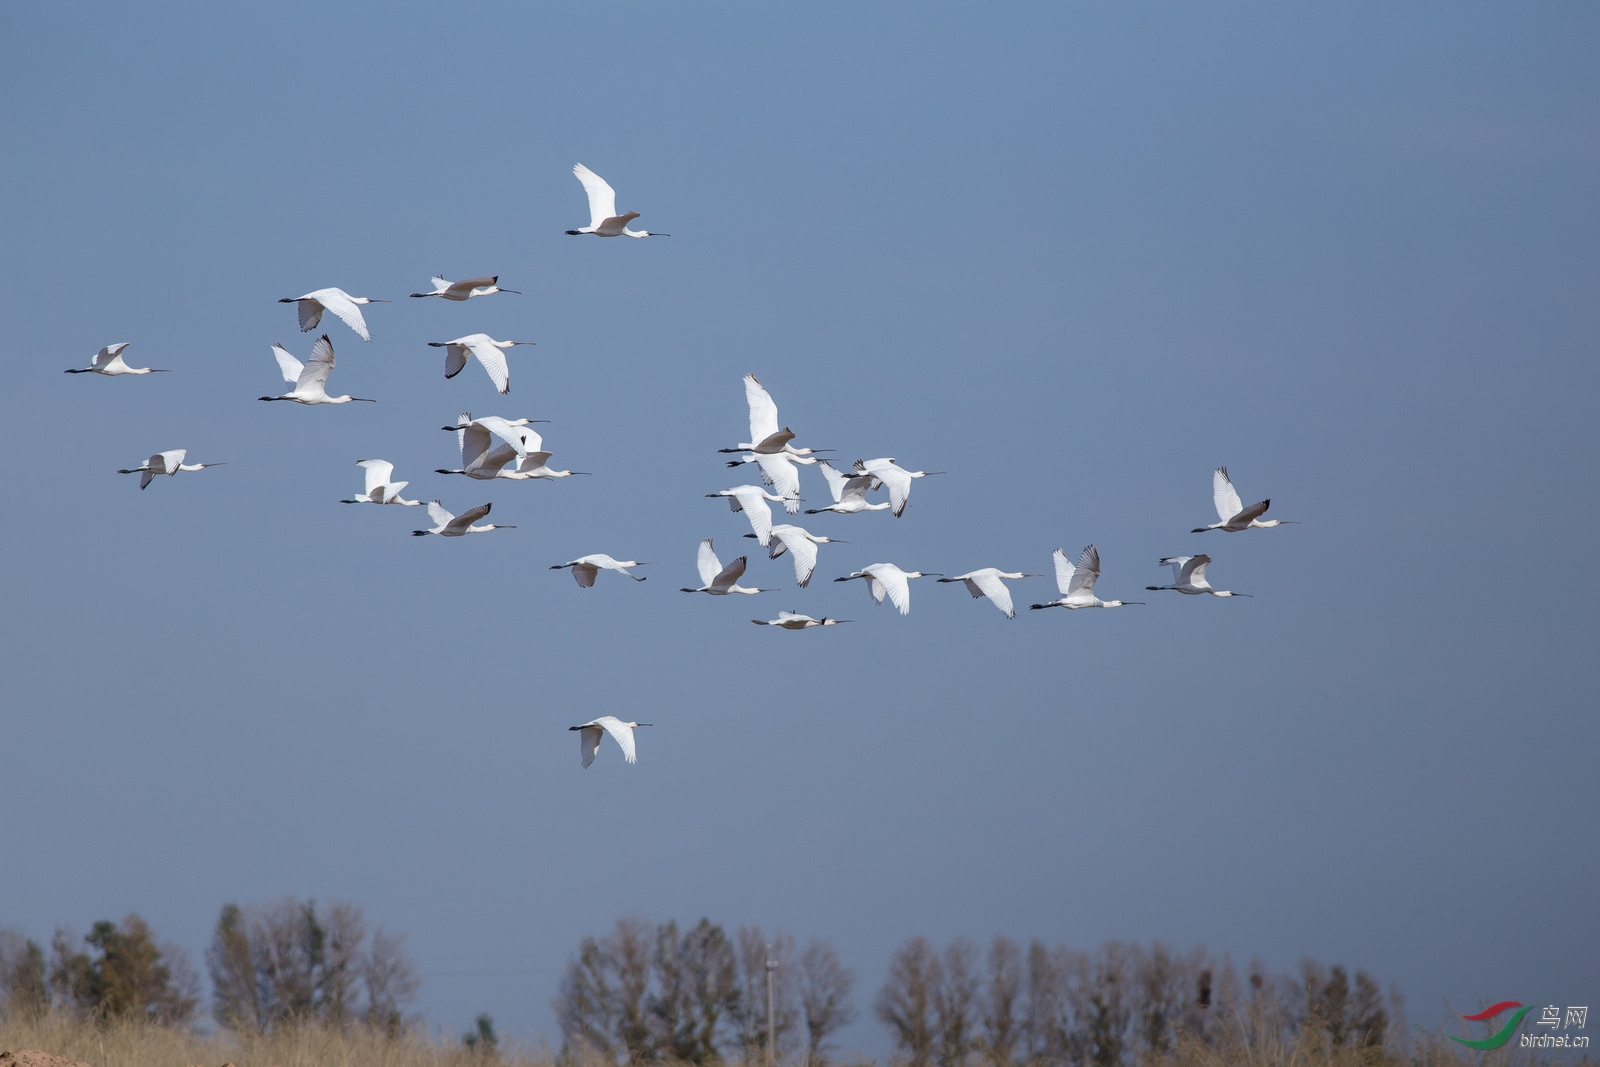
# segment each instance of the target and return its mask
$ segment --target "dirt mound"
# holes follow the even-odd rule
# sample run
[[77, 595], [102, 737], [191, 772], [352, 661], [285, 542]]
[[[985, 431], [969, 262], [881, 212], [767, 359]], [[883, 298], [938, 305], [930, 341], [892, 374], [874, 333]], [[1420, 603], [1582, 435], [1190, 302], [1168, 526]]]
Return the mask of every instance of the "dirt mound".
[[22, 1050], [0, 1052], [0, 1067], [90, 1067], [90, 1065], [36, 1049], [20, 1049]]

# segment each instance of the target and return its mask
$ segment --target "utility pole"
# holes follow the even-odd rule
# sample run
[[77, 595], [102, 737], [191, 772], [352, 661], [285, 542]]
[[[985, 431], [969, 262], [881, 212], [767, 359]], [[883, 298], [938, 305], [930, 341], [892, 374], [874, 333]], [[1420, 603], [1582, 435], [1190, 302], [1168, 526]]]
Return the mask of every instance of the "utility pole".
[[765, 962], [767, 1005], [767, 1046], [769, 1067], [776, 1067], [774, 996], [773, 974], [780, 964], [771, 954], [771, 947], [770, 943], [765, 946], [767, 951]]

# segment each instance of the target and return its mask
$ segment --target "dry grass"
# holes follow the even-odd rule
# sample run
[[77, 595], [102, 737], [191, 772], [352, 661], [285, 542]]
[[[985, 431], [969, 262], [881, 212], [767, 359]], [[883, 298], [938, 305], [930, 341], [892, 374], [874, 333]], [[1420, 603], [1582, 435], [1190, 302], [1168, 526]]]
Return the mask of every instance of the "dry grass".
[[458, 1039], [436, 1039], [412, 1030], [394, 1038], [361, 1027], [344, 1030], [318, 1025], [282, 1028], [269, 1034], [229, 1033], [206, 1034], [133, 1021], [115, 1021], [102, 1025], [54, 1013], [40, 1017], [0, 1019], [0, 1050], [39, 1049], [98, 1067], [213, 1067], [230, 1062], [239, 1067], [487, 1067], [553, 1067], [553, 1056], [546, 1047], [502, 1047], [490, 1056], [465, 1050]]
[[[205, 1034], [133, 1021], [115, 1021], [102, 1025], [54, 1012], [38, 1018], [0, 1018], [0, 1051], [37, 1048], [97, 1067], [217, 1067], [228, 1062], [240, 1067], [555, 1067], [555, 1058], [546, 1046], [504, 1046], [489, 1055], [468, 1051], [454, 1038], [433, 1038], [414, 1030], [395, 1038], [361, 1028], [343, 1030], [323, 1025], [284, 1028], [269, 1034], [229, 1033]], [[1478, 1056], [1434, 1034], [1415, 1035], [1409, 1054], [1329, 1048], [1319, 1034], [1284, 1034], [1265, 1027], [1249, 1035], [1240, 1027], [1236, 1040], [1214, 1037], [1214, 1045], [1190, 1040], [1158, 1059], [1128, 1058], [1135, 1067], [1478, 1067]], [[1483, 1063], [1506, 1067], [1559, 1063], [1564, 1067], [1580, 1067], [1597, 1061], [1519, 1049], [1513, 1044], [1488, 1055]], [[600, 1061], [581, 1057], [567, 1067], [607, 1067]], [[981, 1057], [974, 1057], [973, 1067], [990, 1067]], [[850, 1067], [876, 1067], [872, 1062], [857, 1062]], [[736, 1061], [728, 1061], [725, 1067], [743, 1067]], [[792, 1061], [784, 1067], [804, 1067]]]

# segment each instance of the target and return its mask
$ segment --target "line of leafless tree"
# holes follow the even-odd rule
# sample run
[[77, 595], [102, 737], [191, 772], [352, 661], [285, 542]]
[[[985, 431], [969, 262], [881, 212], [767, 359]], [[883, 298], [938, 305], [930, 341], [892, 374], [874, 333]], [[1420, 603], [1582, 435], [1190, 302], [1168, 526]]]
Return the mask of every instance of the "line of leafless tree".
[[768, 1057], [767, 977], [769, 957], [778, 963], [772, 971], [773, 1030], [777, 1055], [789, 1061], [802, 1053], [810, 1063], [822, 1064], [831, 1050], [830, 1038], [856, 1018], [851, 998], [855, 977], [828, 942], [814, 939], [799, 951], [792, 936], [778, 929], [766, 934], [759, 927], [741, 926], [732, 938], [706, 918], [686, 930], [673, 921], [655, 925], [641, 919], [623, 919], [607, 937], [585, 937], [567, 965], [553, 1006], [563, 1035], [563, 1057], [570, 1062], [686, 1063], [709, 1064], [733, 1055], [755, 1065]]
[[894, 1039], [897, 1061], [908, 1067], [1115, 1067], [1172, 1062], [1271, 1063], [1292, 1048], [1306, 1049], [1319, 1063], [1331, 1057], [1350, 1065], [1390, 1063], [1397, 1051], [1390, 1039], [1391, 1012], [1398, 1012], [1398, 991], [1387, 997], [1369, 974], [1306, 962], [1297, 976], [1271, 975], [1254, 963], [1243, 980], [1226, 956], [1219, 962], [1200, 948], [1180, 955], [1158, 941], [1147, 947], [1112, 941], [1093, 953], [1034, 941], [1024, 949], [1011, 939], [996, 936], [985, 950], [962, 938], [939, 950], [924, 938], [912, 937], [896, 949], [872, 1010]]

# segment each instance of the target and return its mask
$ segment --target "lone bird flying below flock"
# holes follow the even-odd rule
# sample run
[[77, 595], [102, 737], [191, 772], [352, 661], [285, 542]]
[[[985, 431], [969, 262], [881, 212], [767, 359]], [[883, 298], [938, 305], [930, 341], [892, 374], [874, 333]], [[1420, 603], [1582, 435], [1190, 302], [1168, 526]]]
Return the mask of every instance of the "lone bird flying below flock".
[[571, 568], [573, 577], [579, 586], [583, 588], [592, 587], [600, 570], [612, 570], [638, 582], [646, 581], [646, 577], [632, 575], [627, 568], [654, 564], [649, 562], [629, 561], [618, 561], [606, 554], [591, 554], [559, 565], [552, 565], [549, 569], [562, 569]]
[[226, 463], [201, 463], [189, 464], [182, 462], [186, 457], [186, 449], [176, 449], [154, 454], [140, 467], [128, 469], [119, 469], [117, 473], [122, 474], [141, 473], [140, 488], [144, 490], [157, 475], [173, 476], [180, 471], [196, 471]]
[[352, 498], [339, 501], [348, 504], [366, 503], [379, 504], [391, 504], [407, 506], [421, 506], [423, 501], [403, 499], [399, 494], [408, 485], [409, 481], [391, 482], [393, 464], [388, 461], [379, 459], [364, 459], [355, 464], [365, 469], [365, 491]]
[[170, 371], [150, 367], [136, 368], [128, 366], [124, 361], [121, 354], [130, 343], [124, 342], [102, 347], [92, 359], [91, 365], [86, 368], [69, 368], [64, 372], [73, 374], [92, 373], [110, 376], [127, 375], [142, 375], [152, 373], [165, 373]]
[[854, 620], [842, 620], [825, 617], [818, 619], [802, 614], [782, 610], [775, 620], [750, 620], [757, 625], [778, 627], [788, 630], [800, 630], [817, 627], [828, 626], [851, 622]]
[[1242, 506], [1240, 496], [1231, 482], [1227, 469], [1224, 465], [1215, 469], [1213, 476], [1213, 488], [1214, 504], [1220, 521], [1211, 525], [1195, 528], [1191, 532], [1206, 532], [1212, 530], [1221, 530], [1225, 532], [1239, 532], [1251, 528], [1270, 528], [1284, 524], [1299, 524], [1294, 520], [1260, 520], [1260, 516], [1266, 512], [1270, 505], [1270, 498], [1259, 501], [1247, 507]]
[[755, 485], [743, 485], [713, 493], [706, 494], [706, 498], [727, 497], [731, 512], [744, 512], [749, 520], [755, 537], [763, 548], [769, 547], [772, 526], [770, 509], [765, 501], [781, 502], [787, 507], [792, 501], [789, 497], [773, 494]]
[[1204, 572], [1212, 559], [1209, 555], [1201, 554], [1194, 556], [1167, 557], [1159, 560], [1157, 565], [1170, 565], [1173, 569], [1175, 584], [1163, 586], [1147, 586], [1147, 591], [1172, 590], [1188, 595], [1210, 595], [1220, 597], [1248, 597], [1252, 595], [1212, 588]]
[[1015, 618], [1011, 593], [1002, 579], [1013, 580], [1041, 575], [1018, 572], [1004, 572], [994, 568], [984, 568], [956, 576], [938, 578], [939, 583], [964, 582], [969, 593], [975, 598], [987, 598], [1008, 618]]
[[1053, 552], [1056, 581], [1061, 598], [1044, 603], [1031, 605], [1031, 609], [1037, 610], [1055, 607], [1070, 609], [1095, 608], [1113, 608], [1133, 604], [1142, 606], [1145, 602], [1125, 602], [1118, 600], [1099, 600], [1093, 590], [1102, 570], [1096, 546], [1092, 544], [1083, 549], [1075, 567], [1060, 547]]
[[807, 448], [796, 449], [789, 442], [796, 436], [787, 426], [779, 430], [776, 406], [770, 395], [753, 374], [745, 374], [744, 379], [749, 416], [750, 443], [742, 443], [736, 447], [720, 449], [721, 453], [751, 452], [761, 456], [783, 452], [793, 456], [809, 456], [818, 451], [833, 451], [829, 449], [818, 450]]
[[498, 293], [511, 293], [515, 295], [521, 295], [520, 291], [509, 290], [498, 287], [498, 276], [485, 276], [453, 282], [436, 275], [430, 279], [435, 288], [429, 292], [419, 292], [410, 294], [411, 298], [437, 297], [457, 302]]
[[444, 378], [450, 379], [457, 375], [466, 365], [469, 354], [476, 357], [483, 366], [499, 393], [505, 396], [509, 391], [509, 371], [503, 350], [519, 345], [533, 345], [537, 343], [524, 341], [498, 341], [483, 333], [476, 333], [445, 342], [428, 342], [430, 347], [443, 347], [447, 349]]
[[335, 365], [334, 350], [327, 334], [323, 334], [316, 342], [307, 361], [303, 364], [278, 343], [271, 346], [285, 380], [295, 387], [282, 396], [263, 396], [258, 399], [264, 401], [286, 400], [305, 405], [343, 404], [354, 401], [375, 402], [366, 398], [357, 398], [349, 395], [329, 396], [325, 390], [326, 381]]
[[881, 604], [886, 594], [902, 615], [908, 615], [910, 610], [909, 579], [940, 575], [936, 572], [906, 572], [890, 562], [870, 565], [845, 577], [835, 578], [836, 583], [861, 578], [867, 579], [870, 592], [875, 602]]
[[752, 595], [773, 590], [738, 586], [737, 581], [744, 574], [748, 558], [742, 555], [724, 567], [715, 553], [712, 538], [706, 538], [700, 542], [697, 555], [697, 568], [703, 584], [697, 588], [683, 587], [681, 591], [689, 593], [701, 592], [717, 596], [733, 594]]
[[894, 458], [882, 458], [864, 461], [858, 459], [851, 470], [857, 475], [871, 475], [888, 487], [893, 516], [901, 516], [907, 504], [912, 480], [946, 473], [941, 471], [908, 471], [896, 465]]
[[587, 195], [591, 219], [589, 226], [565, 231], [567, 235], [578, 235], [591, 234], [602, 237], [627, 236], [633, 238], [671, 235], [646, 231], [631, 231], [626, 225], [635, 218], [640, 217], [640, 213], [631, 211], [620, 215], [615, 210], [615, 192], [609, 184], [582, 164], [578, 162], [573, 169], [573, 173], [581, 182]]
[[[802, 589], [807, 587], [815, 569], [819, 544], [851, 543], [812, 534], [799, 526], [784, 524], [771, 526], [771, 543], [769, 551], [769, 559], [776, 559], [788, 552], [793, 558], [797, 586]], [[756, 537], [753, 533], [745, 537]]]
[[447, 511], [437, 499], [428, 504], [430, 518], [436, 525], [432, 530], [413, 530], [413, 537], [434, 534], [446, 537], [455, 537], [501, 529], [516, 529], [511, 525], [486, 524], [481, 526], [473, 525], [477, 520], [488, 515], [492, 507], [491, 502], [471, 509], [457, 516]]
[[604, 734], [610, 734], [620, 747], [626, 763], [633, 764], [637, 762], [633, 729], [654, 725], [649, 723], [625, 722], [613, 716], [605, 715], [580, 725], [569, 727], [569, 731], [580, 731], [580, 750], [583, 768], [587, 769], [593, 762]]
[[376, 298], [354, 297], [335, 286], [317, 290], [299, 297], [280, 298], [279, 303], [296, 303], [301, 332], [309, 332], [319, 324], [324, 311], [331, 311], [365, 341], [371, 341], [371, 337], [359, 307], [376, 302], [391, 302]]
[[888, 502], [870, 503], [866, 501], [866, 493], [880, 483], [871, 475], [847, 475], [837, 470], [826, 460], [818, 460], [819, 464], [835, 503], [825, 507], [816, 509], [806, 509], [806, 514], [829, 512], [847, 514], [888, 509], [892, 506]]

